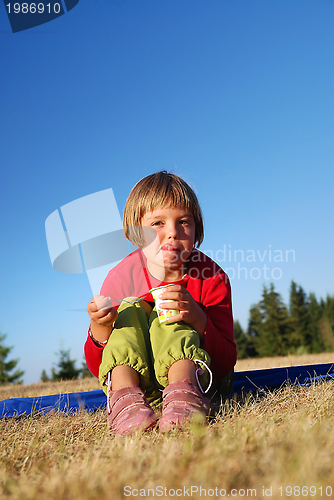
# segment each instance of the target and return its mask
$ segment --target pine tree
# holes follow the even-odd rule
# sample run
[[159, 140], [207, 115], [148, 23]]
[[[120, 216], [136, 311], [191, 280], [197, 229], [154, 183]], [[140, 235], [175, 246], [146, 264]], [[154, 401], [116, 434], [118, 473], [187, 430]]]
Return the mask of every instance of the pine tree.
[[19, 379], [21, 379], [24, 373], [23, 371], [19, 370], [13, 371], [17, 365], [19, 360], [17, 359], [9, 361], [6, 361], [6, 359], [13, 347], [4, 347], [3, 342], [7, 336], [0, 334], [0, 385], [8, 384], [13, 383], [20, 383], [23, 381]]
[[312, 352], [312, 338], [309, 334], [309, 320], [310, 322], [307, 297], [303, 289], [294, 282], [292, 280], [290, 291], [290, 315], [291, 333], [289, 337], [289, 348], [305, 352]]
[[289, 318], [287, 309], [282, 300], [281, 296], [275, 290], [272, 283], [269, 290], [264, 286], [263, 290], [262, 299], [258, 305], [251, 308], [251, 317], [249, 327], [249, 334], [253, 337], [254, 347], [259, 356], [264, 357], [268, 356], [285, 355], [288, 353], [289, 341], [289, 336], [291, 332], [291, 327], [289, 323]]
[[272, 283], [269, 289], [263, 288], [262, 300], [250, 308], [250, 317], [247, 332], [243, 332], [241, 327], [236, 320], [235, 325], [235, 334], [237, 346], [239, 350], [239, 358], [246, 357], [284, 355], [290, 352], [306, 351], [311, 353], [334, 352], [334, 297], [327, 295], [326, 300], [322, 299], [318, 303], [314, 294], [309, 294], [308, 298], [302, 287], [292, 281], [290, 291], [289, 313], [281, 297], [275, 290]]
[[44, 382], [50, 381], [50, 379], [45, 370], [44, 368], [41, 375], [41, 381]]
[[235, 341], [237, 348], [238, 357], [239, 359], [243, 359], [248, 357], [248, 339], [239, 322], [240, 321], [235, 321], [234, 324], [234, 335]]
[[333, 332], [329, 318], [325, 315], [323, 315], [320, 320], [319, 323], [319, 327], [322, 339], [325, 349], [325, 351], [329, 352], [333, 352], [334, 350], [334, 339]]
[[320, 322], [323, 312], [321, 305], [316, 300], [315, 294], [311, 293], [308, 297], [308, 311], [309, 315], [308, 332], [308, 336], [311, 340], [311, 353], [319, 353], [325, 351], [325, 346], [321, 334], [320, 326]]
[[327, 295], [326, 300], [326, 301], [324, 304], [324, 315], [329, 319], [331, 326], [332, 329], [334, 329], [334, 297]]
[[333, 333], [334, 323], [334, 298], [327, 295], [326, 300], [327, 301], [321, 300], [322, 316], [319, 322], [319, 327], [321, 335], [322, 340], [326, 351], [329, 352], [334, 352], [334, 337]]
[[249, 357], [258, 357], [259, 355], [258, 348], [259, 340], [261, 333], [261, 329], [263, 321], [263, 316], [260, 309], [260, 305], [256, 304], [251, 307], [250, 312], [250, 317], [248, 325], [247, 335], [248, 343], [247, 349]]
[[86, 363], [85, 358], [82, 363], [82, 367], [80, 371], [81, 377], [82, 378], [86, 378], [93, 377], [92, 373], [89, 370]]
[[80, 374], [80, 369], [76, 369], [75, 364], [76, 360], [70, 358], [70, 350], [65, 350], [61, 349], [59, 352], [59, 361], [57, 366], [58, 370], [52, 367], [52, 380], [55, 381], [74, 379], [78, 378]]

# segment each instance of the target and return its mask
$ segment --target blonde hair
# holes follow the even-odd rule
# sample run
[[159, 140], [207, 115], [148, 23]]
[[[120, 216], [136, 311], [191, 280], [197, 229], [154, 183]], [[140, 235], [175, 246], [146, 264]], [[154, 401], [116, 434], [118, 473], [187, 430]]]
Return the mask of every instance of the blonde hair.
[[123, 217], [123, 230], [126, 237], [132, 244], [141, 247], [145, 245], [141, 225], [142, 218], [146, 213], [151, 212], [159, 208], [167, 207], [180, 208], [188, 210], [193, 214], [195, 225], [195, 244], [198, 248], [204, 239], [204, 230], [202, 212], [196, 195], [193, 190], [183, 179], [176, 175], [165, 171], [161, 171], [150, 175], [142, 179], [133, 187], [127, 200]]

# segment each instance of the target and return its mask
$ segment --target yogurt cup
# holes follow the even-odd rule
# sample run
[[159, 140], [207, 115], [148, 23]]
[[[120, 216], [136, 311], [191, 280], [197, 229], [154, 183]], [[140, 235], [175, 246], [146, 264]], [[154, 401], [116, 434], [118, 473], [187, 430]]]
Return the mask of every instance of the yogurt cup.
[[171, 317], [179, 313], [181, 311], [174, 309], [162, 309], [159, 305], [165, 302], [170, 302], [174, 301], [173, 299], [163, 300], [158, 297], [168, 286], [173, 286], [171, 285], [164, 285], [159, 287], [153, 288], [150, 291], [154, 299], [157, 313], [160, 323], [166, 322], [167, 318]]

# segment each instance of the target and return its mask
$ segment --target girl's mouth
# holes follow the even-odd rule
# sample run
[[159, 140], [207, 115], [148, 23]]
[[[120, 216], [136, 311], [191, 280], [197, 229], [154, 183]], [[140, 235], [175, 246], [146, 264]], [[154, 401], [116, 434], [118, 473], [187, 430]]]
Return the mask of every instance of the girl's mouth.
[[163, 251], [175, 252], [179, 252], [180, 251], [178, 247], [174, 245], [167, 244], [165, 245], [160, 249]]

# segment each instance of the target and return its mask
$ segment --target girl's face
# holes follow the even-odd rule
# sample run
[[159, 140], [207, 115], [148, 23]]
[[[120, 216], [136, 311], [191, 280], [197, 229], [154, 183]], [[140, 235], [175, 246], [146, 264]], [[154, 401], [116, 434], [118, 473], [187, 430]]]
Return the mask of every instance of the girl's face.
[[150, 272], [153, 276], [161, 281], [176, 281], [182, 278], [186, 271], [185, 267], [185, 263], [191, 252], [194, 244], [195, 236], [195, 223], [192, 213], [185, 209], [168, 207], [164, 207], [147, 213], [142, 218], [141, 223], [145, 240], [145, 245], [142, 250], [147, 259], [147, 265]]

